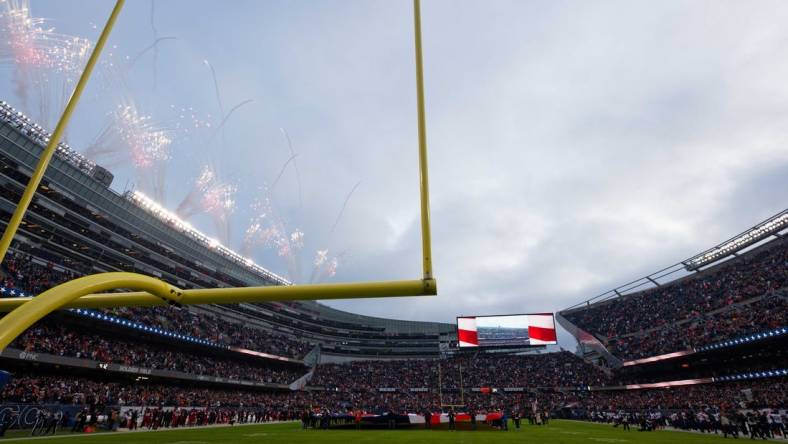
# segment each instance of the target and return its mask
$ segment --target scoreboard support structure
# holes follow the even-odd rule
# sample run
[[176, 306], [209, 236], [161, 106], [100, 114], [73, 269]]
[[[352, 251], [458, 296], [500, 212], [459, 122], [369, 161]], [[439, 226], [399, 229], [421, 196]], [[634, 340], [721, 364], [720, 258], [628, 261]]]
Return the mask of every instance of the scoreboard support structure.
[[440, 361], [438, 363], [438, 389], [439, 403], [441, 408], [464, 408], [466, 405], [464, 399], [464, 384], [462, 370], [462, 365], [458, 365], [459, 375], [459, 380], [460, 400], [460, 404], [445, 404], [443, 401], [442, 368]]
[[[117, 272], [102, 273], [75, 279], [52, 288], [33, 298], [12, 298], [0, 300], [0, 312], [9, 312], [0, 322], [0, 352], [20, 334], [37, 321], [53, 311], [65, 308], [89, 308], [197, 304], [218, 304], [247, 302], [368, 298], [437, 295], [437, 282], [433, 275], [432, 264], [424, 89], [420, 0], [413, 0], [416, 79], [422, 258], [423, 277], [416, 280], [323, 284], [182, 290], [156, 278], [135, 273]], [[57, 125], [0, 240], [0, 263], [4, 259], [18, 228], [56, 149], [125, 1], [117, 1]], [[103, 293], [117, 289], [131, 289], [140, 291], [121, 293]]]

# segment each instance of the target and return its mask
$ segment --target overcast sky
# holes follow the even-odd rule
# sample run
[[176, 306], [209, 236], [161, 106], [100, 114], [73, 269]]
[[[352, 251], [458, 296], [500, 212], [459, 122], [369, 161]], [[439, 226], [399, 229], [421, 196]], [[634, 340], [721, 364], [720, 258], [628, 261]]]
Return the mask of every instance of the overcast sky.
[[[458, 315], [556, 311], [703, 250], [786, 208], [788, 195], [788, 3], [781, 1], [505, 1], [423, 0], [423, 27], [435, 273], [439, 284], [439, 297], [329, 302], [333, 306], [365, 314], [408, 319], [451, 321]], [[343, 253], [337, 274], [327, 282], [418, 278], [421, 274], [414, 71], [411, 1], [404, 0], [304, 1], [231, 1], [157, 0], [153, 15], [149, 0], [130, 0], [122, 12], [102, 65], [78, 109], [67, 138], [74, 149], [86, 150], [123, 97], [165, 129], [183, 125], [175, 109], [193, 107], [201, 120], [222, 120], [206, 59], [215, 67], [224, 110], [251, 98], [226, 121], [224, 138], [203, 130], [190, 136], [174, 130], [172, 158], [166, 166], [166, 206], [175, 210], [203, 165], [212, 162], [225, 180], [238, 186], [230, 246], [239, 250], [260, 186], [273, 183], [291, 155], [280, 128], [289, 132], [297, 157], [287, 165], [273, 193], [274, 209], [289, 228], [305, 232], [300, 281], [309, 281], [315, 250], [327, 248], [330, 256]], [[59, 32], [95, 39], [112, 6], [108, 0], [31, 0], [33, 15], [46, 17]], [[13, 104], [22, 102], [11, 64], [0, 64], [0, 97]], [[125, 162], [114, 162], [115, 190], [140, 186], [140, 176]], [[271, 249], [259, 248], [253, 258], [272, 271], [288, 276], [288, 264]], [[209, 235], [219, 236], [210, 218], [197, 216], [193, 223]], [[174, 37], [149, 50], [128, 66], [154, 39], [151, 16], [159, 37]], [[358, 182], [334, 231], [332, 227], [348, 194]], [[107, 70], [106, 61], [124, 69]]]

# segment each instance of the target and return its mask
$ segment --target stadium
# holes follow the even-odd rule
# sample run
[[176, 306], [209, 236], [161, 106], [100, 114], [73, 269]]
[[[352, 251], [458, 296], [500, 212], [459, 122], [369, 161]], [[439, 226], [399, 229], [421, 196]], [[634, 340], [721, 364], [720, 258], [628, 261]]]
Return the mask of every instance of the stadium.
[[[720, 442], [728, 437], [784, 440], [788, 398], [788, 215], [787, 208], [720, 243], [672, 265], [555, 312], [458, 315], [455, 322], [405, 320], [354, 313], [314, 300], [253, 300], [184, 304], [169, 300], [110, 307], [88, 303], [55, 310], [25, 330], [0, 352], [0, 440], [44, 439], [48, 442], [326, 442], [374, 440], [381, 442], [506, 442], [532, 439], [547, 442]], [[116, 272], [141, 274], [185, 290], [300, 286], [195, 228], [186, 217], [139, 190], [116, 191], [114, 170], [63, 142], [9, 100], [0, 102], [0, 229], [7, 230], [49, 144], [55, 139], [56, 148], [0, 266], [0, 304], [3, 316], [49, 290], [84, 276]], [[558, 341], [562, 330], [571, 341]]]

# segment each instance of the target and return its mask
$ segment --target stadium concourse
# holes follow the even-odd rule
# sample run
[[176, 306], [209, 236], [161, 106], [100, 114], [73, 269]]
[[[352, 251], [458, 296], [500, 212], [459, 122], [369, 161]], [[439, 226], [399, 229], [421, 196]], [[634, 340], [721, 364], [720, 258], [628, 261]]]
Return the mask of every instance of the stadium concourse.
[[[459, 422], [505, 428], [518, 422], [541, 424], [556, 418], [582, 419], [650, 430], [669, 425], [677, 428], [782, 437], [788, 398], [787, 326], [788, 242], [788, 212], [784, 212], [731, 240], [681, 264], [672, 271], [640, 280], [652, 288], [628, 287], [555, 314], [559, 322], [578, 339], [577, 351], [548, 352], [544, 349], [459, 349], [454, 324], [374, 318], [336, 310], [314, 302], [241, 304], [218, 306], [62, 310], [37, 323], [0, 354], [0, 431], [19, 428], [33, 433], [175, 427], [299, 420], [306, 427], [453, 427]], [[216, 244], [139, 193], [118, 194], [111, 189], [112, 173], [61, 144], [12, 246], [12, 254], [1, 266], [0, 297], [32, 296], [75, 277], [105, 271], [132, 271], [153, 275], [184, 288], [290, 284], [286, 280]], [[0, 220], [7, 221], [48, 135], [9, 105], [0, 102]]]

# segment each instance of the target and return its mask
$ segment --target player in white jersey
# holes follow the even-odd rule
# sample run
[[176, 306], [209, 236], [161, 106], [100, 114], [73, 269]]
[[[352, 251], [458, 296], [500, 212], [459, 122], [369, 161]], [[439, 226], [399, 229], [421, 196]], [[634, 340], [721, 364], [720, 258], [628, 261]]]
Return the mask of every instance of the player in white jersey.
[[768, 417], [773, 435], [780, 435], [781, 437], [785, 437], [785, 432], [783, 419], [781, 414], [776, 410], [772, 410], [768, 415]]

